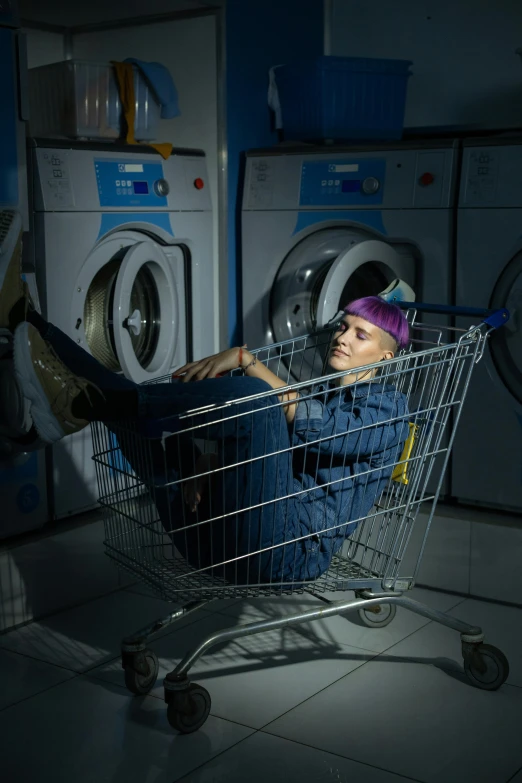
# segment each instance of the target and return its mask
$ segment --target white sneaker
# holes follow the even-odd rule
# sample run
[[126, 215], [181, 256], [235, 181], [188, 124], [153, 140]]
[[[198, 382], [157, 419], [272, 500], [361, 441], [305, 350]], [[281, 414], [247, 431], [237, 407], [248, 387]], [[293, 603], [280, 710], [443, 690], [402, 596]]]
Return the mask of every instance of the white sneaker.
[[24, 395], [31, 402], [31, 415], [35, 426], [41, 438], [50, 444], [55, 442], [67, 435], [78, 431], [88, 426], [89, 422], [74, 416], [72, 412], [72, 403], [83, 392], [89, 400], [89, 390], [95, 388], [87, 380], [74, 375], [60, 359], [52, 348], [40, 335], [37, 329], [26, 321], [17, 326], [14, 336], [14, 360], [16, 376]]

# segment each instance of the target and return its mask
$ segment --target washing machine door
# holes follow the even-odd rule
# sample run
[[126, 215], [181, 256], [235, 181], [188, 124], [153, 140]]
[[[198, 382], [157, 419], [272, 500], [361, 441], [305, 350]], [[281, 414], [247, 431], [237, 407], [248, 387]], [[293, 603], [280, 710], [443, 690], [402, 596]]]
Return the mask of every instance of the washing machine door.
[[183, 268], [183, 250], [169, 245], [169, 258], [161, 246], [151, 240], [138, 241], [130, 246], [119, 246], [118, 251], [113, 253], [115, 239], [98, 247], [89, 266], [83, 270], [78, 291], [86, 291], [83, 303], [83, 329], [89, 350], [103, 365], [116, 372], [122, 372], [130, 379], [139, 383], [165, 375], [172, 369], [179, 337], [179, 313], [178, 288], [172, 265]]
[[510, 313], [510, 319], [506, 325], [493, 333], [490, 338], [490, 345], [491, 355], [497, 371], [502, 381], [512, 395], [522, 404], [522, 250], [506, 265], [497, 282], [492, 295], [491, 304], [492, 308], [506, 307]]
[[[271, 298], [271, 319], [275, 343], [294, 339], [322, 328], [342, 309], [351, 301], [362, 297], [380, 294], [395, 278], [401, 278], [415, 290], [418, 265], [413, 247], [405, 244], [386, 242], [362, 228], [345, 226], [321, 229], [307, 236], [288, 253], [281, 266], [273, 286]], [[320, 376], [324, 370], [325, 350], [314, 350], [312, 358], [303, 357], [300, 379]]]

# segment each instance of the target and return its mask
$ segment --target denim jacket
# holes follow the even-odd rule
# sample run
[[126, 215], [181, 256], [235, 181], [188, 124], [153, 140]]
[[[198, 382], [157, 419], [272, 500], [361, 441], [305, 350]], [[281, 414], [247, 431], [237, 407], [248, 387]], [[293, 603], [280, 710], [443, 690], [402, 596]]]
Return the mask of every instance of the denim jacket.
[[[408, 431], [408, 413], [406, 397], [392, 386], [375, 381], [342, 387], [315, 387], [313, 396], [301, 400], [297, 407], [292, 432], [292, 445], [299, 448], [294, 448], [294, 492], [301, 492], [301, 509], [300, 516], [303, 536], [315, 529], [319, 535], [320, 560], [330, 558], [342, 545], [344, 539], [354, 531], [361, 519], [367, 515], [385, 487], [395, 464], [400, 459]], [[316, 395], [316, 389], [324, 393]]]

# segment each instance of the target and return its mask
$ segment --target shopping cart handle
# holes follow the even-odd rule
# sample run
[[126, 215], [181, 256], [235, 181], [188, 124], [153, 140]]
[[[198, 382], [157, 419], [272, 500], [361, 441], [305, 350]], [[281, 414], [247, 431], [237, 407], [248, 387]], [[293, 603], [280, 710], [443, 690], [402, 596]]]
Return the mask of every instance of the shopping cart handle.
[[478, 308], [459, 306], [433, 304], [416, 302], [398, 301], [393, 302], [403, 309], [414, 309], [420, 312], [460, 316], [480, 317], [484, 323], [494, 328], [498, 328], [507, 322], [510, 316], [509, 311], [505, 308], [494, 309]]

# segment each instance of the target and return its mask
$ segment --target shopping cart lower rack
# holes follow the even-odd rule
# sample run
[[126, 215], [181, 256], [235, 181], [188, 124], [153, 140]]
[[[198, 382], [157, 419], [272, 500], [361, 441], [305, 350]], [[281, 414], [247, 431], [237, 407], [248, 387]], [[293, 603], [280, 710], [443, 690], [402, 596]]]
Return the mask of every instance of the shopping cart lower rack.
[[[159, 670], [157, 655], [146, 645], [154, 634], [214, 600], [269, 595], [311, 594], [322, 600], [316, 609], [240, 626], [207, 637], [164, 678], [169, 724], [185, 734], [201, 728], [210, 711], [210, 696], [204, 688], [189, 681], [188, 673], [198, 658], [215, 645], [254, 634], [356, 611], [365, 625], [377, 628], [391, 623], [398, 605], [460, 632], [465, 673], [475, 686], [491, 690], [499, 688], [508, 676], [509, 664], [501, 651], [485, 643], [482, 630], [406, 597], [405, 593], [414, 586], [465, 397], [475, 364], [482, 358], [488, 335], [510, 317], [505, 310], [495, 312], [412, 304], [405, 306], [411, 330], [412, 345], [393, 359], [366, 367], [365, 393], [357, 393], [361, 382], [340, 388], [334, 384], [343, 373], [325, 374], [326, 357], [332, 329], [257, 350], [256, 357], [288, 384], [281, 389], [265, 391], [198, 408], [159, 423], [159, 430], [149, 431], [140, 420], [131, 425], [92, 424], [100, 500], [104, 512], [106, 552], [118, 566], [149, 585], [161, 597], [182, 607], [122, 641], [122, 664], [128, 689], [135, 694], [147, 694], [155, 684]], [[349, 430], [315, 434], [311, 425], [304, 438], [287, 426], [284, 412], [295, 395], [310, 414], [327, 400], [333, 416], [351, 398]], [[421, 320], [424, 311], [438, 312], [444, 325], [452, 315], [482, 316], [481, 323], [466, 330]], [[385, 416], [375, 414], [375, 394], [384, 392], [393, 403]], [[336, 592], [355, 591], [355, 600], [333, 600]], [[392, 449], [382, 444], [400, 429], [401, 437]], [[362, 415], [371, 398], [374, 402], [374, 418]], [[198, 491], [202, 499], [194, 512], [190, 507]], [[276, 422], [285, 423], [274, 436]]]

